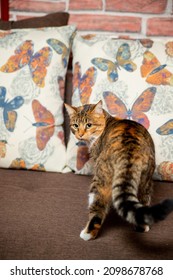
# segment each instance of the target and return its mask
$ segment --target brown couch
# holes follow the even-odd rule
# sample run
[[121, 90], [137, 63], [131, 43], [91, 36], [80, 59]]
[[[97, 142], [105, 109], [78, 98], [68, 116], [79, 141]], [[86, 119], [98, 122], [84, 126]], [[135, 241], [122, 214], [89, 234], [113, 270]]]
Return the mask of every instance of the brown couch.
[[[0, 260], [11, 259], [17, 260], [20, 259], [91, 259], [149, 259], [173, 259], [173, 213], [164, 221], [154, 225], [148, 233], [138, 233], [133, 230], [133, 227], [125, 222], [112, 210], [105, 222], [99, 236], [96, 240], [87, 242], [83, 241], [79, 236], [80, 232], [86, 223], [88, 214], [87, 206], [88, 200], [88, 191], [91, 180], [91, 176], [84, 176], [71, 173], [63, 174], [57, 173], [33, 171], [0, 169]], [[173, 197], [173, 183], [155, 181], [154, 187], [153, 204], [168, 197]], [[66, 89], [68, 96], [71, 91], [71, 81], [72, 75], [68, 73]], [[65, 101], [69, 103], [70, 99]]]
[[[168, 217], [165, 221], [154, 225], [152, 229], [147, 233], [138, 233], [133, 230], [133, 227], [125, 222], [112, 210], [105, 222], [99, 236], [96, 240], [88, 242], [83, 241], [79, 236], [80, 232], [86, 223], [88, 214], [87, 206], [88, 200], [88, 191], [91, 180], [91, 176], [83, 176], [70, 173], [66, 174], [20, 170], [0, 169], [0, 260], [39, 259], [41, 260], [46, 259], [107, 259], [173, 259], [173, 214]], [[1, 29], [5, 29], [27, 27], [45, 26], [59, 26], [67, 24], [69, 14], [66, 13], [61, 14], [50, 15], [37, 19], [29, 19], [16, 22], [5, 22], [0, 19], [0, 25]], [[173, 183], [163, 182], [155, 182], [155, 190], [153, 198], [153, 204], [168, 197], [173, 197]], [[72, 85], [72, 74], [68, 71], [66, 89], [68, 99], [64, 101], [70, 104], [70, 96]], [[68, 136], [68, 124], [65, 125], [66, 137], [66, 143]]]

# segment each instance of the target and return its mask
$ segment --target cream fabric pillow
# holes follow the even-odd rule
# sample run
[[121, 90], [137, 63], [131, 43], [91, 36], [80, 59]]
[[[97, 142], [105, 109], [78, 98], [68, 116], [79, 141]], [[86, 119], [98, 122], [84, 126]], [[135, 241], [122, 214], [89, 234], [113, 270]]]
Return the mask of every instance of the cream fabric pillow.
[[71, 42], [75, 28], [74, 26], [65, 26], [63, 27], [55, 27], [36, 29], [28, 29], [4, 31], [0, 31], [0, 130], [0, 167], [7, 168], [21, 168], [50, 171], [62, 172], [66, 164], [66, 151], [64, 143], [64, 133], [62, 125], [64, 121], [63, 111], [64, 93], [64, 85], [69, 57]]
[[[156, 153], [156, 165], [155, 178], [162, 179], [167, 179], [166, 168], [164, 167], [173, 163], [173, 65], [173, 40], [151, 40], [147, 39], [135, 40], [130, 40], [116, 39], [110, 36], [93, 35], [81, 36], [78, 34], [75, 38], [73, 44], [73, 88], [72, 105], [77, 106], [87, 103], [96, 103], [100, 100], [103, 100], [104, 107], [111, 115], [134, 120], [139, 122], [145, 126], [151, 134], [155, 143]], [[68, 156], [68, 166], [77, 173], [82, 174], [90, 174], [92, 171], [92, 166], [88, 160], [88, 151], [86, 146], [76, 140], [71, 133], [68, 145], [67, 158]], [[168, 177], [173, 180], [173, 175]], [[173, 173], [173, 167], [171, 171]]]

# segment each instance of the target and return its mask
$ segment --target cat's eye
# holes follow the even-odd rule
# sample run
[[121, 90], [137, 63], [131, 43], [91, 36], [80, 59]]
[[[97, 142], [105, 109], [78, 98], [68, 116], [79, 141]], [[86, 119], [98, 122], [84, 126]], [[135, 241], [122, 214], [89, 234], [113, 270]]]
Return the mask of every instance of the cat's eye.
[[89, 128], [91, 128], [92, 124], [91, 123], [87, 123], [86, 126], [87, 130]]
[[79, 127], [78, 124], [74, 123], [73, 126], [74, 129], [77, 129]]

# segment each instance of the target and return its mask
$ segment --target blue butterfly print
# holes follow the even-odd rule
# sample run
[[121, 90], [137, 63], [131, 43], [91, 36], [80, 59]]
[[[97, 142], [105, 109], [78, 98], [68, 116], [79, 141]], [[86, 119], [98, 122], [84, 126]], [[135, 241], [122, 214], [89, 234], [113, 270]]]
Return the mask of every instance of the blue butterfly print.
[[107, 77], [110, 82], [114, 82], [117, 81], [118, 77], [118, 68], [119, 70], [122, 68], [129, 72], [132, 72], [136, 70], [137, 66], [131, 59], [131, 56], [130, 47], [127, 43], [123, 43], [118, 49], [116, 56], [116, 61], [112, 61], [104, 58], [98, 57], [92, 59], [91, 62], [94, 65], [99, 69], [102, 71], [106, 71], [107, 73]]
[[23, 105], [24, 101], [23, 97], [19, 96], [17, 96], [13, 99], [11, 101], [5, 100], [6, 96], [6, 88], [4, 87], [0, 87], [0, 108], [3, 108], [3, 117], [4, 123], [6, 127], [9, 132], [13, 132], [14, 131], [17, 118], [17, 113], [18, 112], [14, 111], [18, 109]]
[[59, 54], [63, 55], [62, 56], [62, 63], [65, 69], [67, 67], [68, 59], [70, 51], [69, 47], [68, 49], [67, 46], [65, 44], [57, 39], [48, 39], [47, 42], [53, 49], [53, 50]]

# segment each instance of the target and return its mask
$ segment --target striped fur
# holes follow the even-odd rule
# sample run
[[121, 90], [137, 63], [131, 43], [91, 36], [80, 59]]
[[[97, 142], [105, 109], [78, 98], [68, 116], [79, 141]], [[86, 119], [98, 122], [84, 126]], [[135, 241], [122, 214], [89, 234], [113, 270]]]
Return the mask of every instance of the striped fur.
[[112, 204], [118, 214], [127, 221], [135, 226], [138, 231], [148, 231], [150, 226], [154, 223], [164, 219], [173, 209], [173, 200], [169, 199], [159, 204], [152, 206], [148, 206], [150, 205], [152, 190], [152, 177], [155, 167], [155, 153], [153, 140], [147, 130], [141, 125], [136, 122], [129, 120], [119, 120], [109, 115], [106, 111], [102, 109], [102, 102], [95, 104], [86, 105], [79, 107], [73, 107], [65, 105], [70, 117], [70, 122], [71, 130], [78, 140], [87, 142], [90, 148], [90, 154], [95, 164], [95, 170], [89, 194], [89, 219], [87, 224], [80, 236], [85, 240], [95, 239], [98, 234], [100, 228]]

